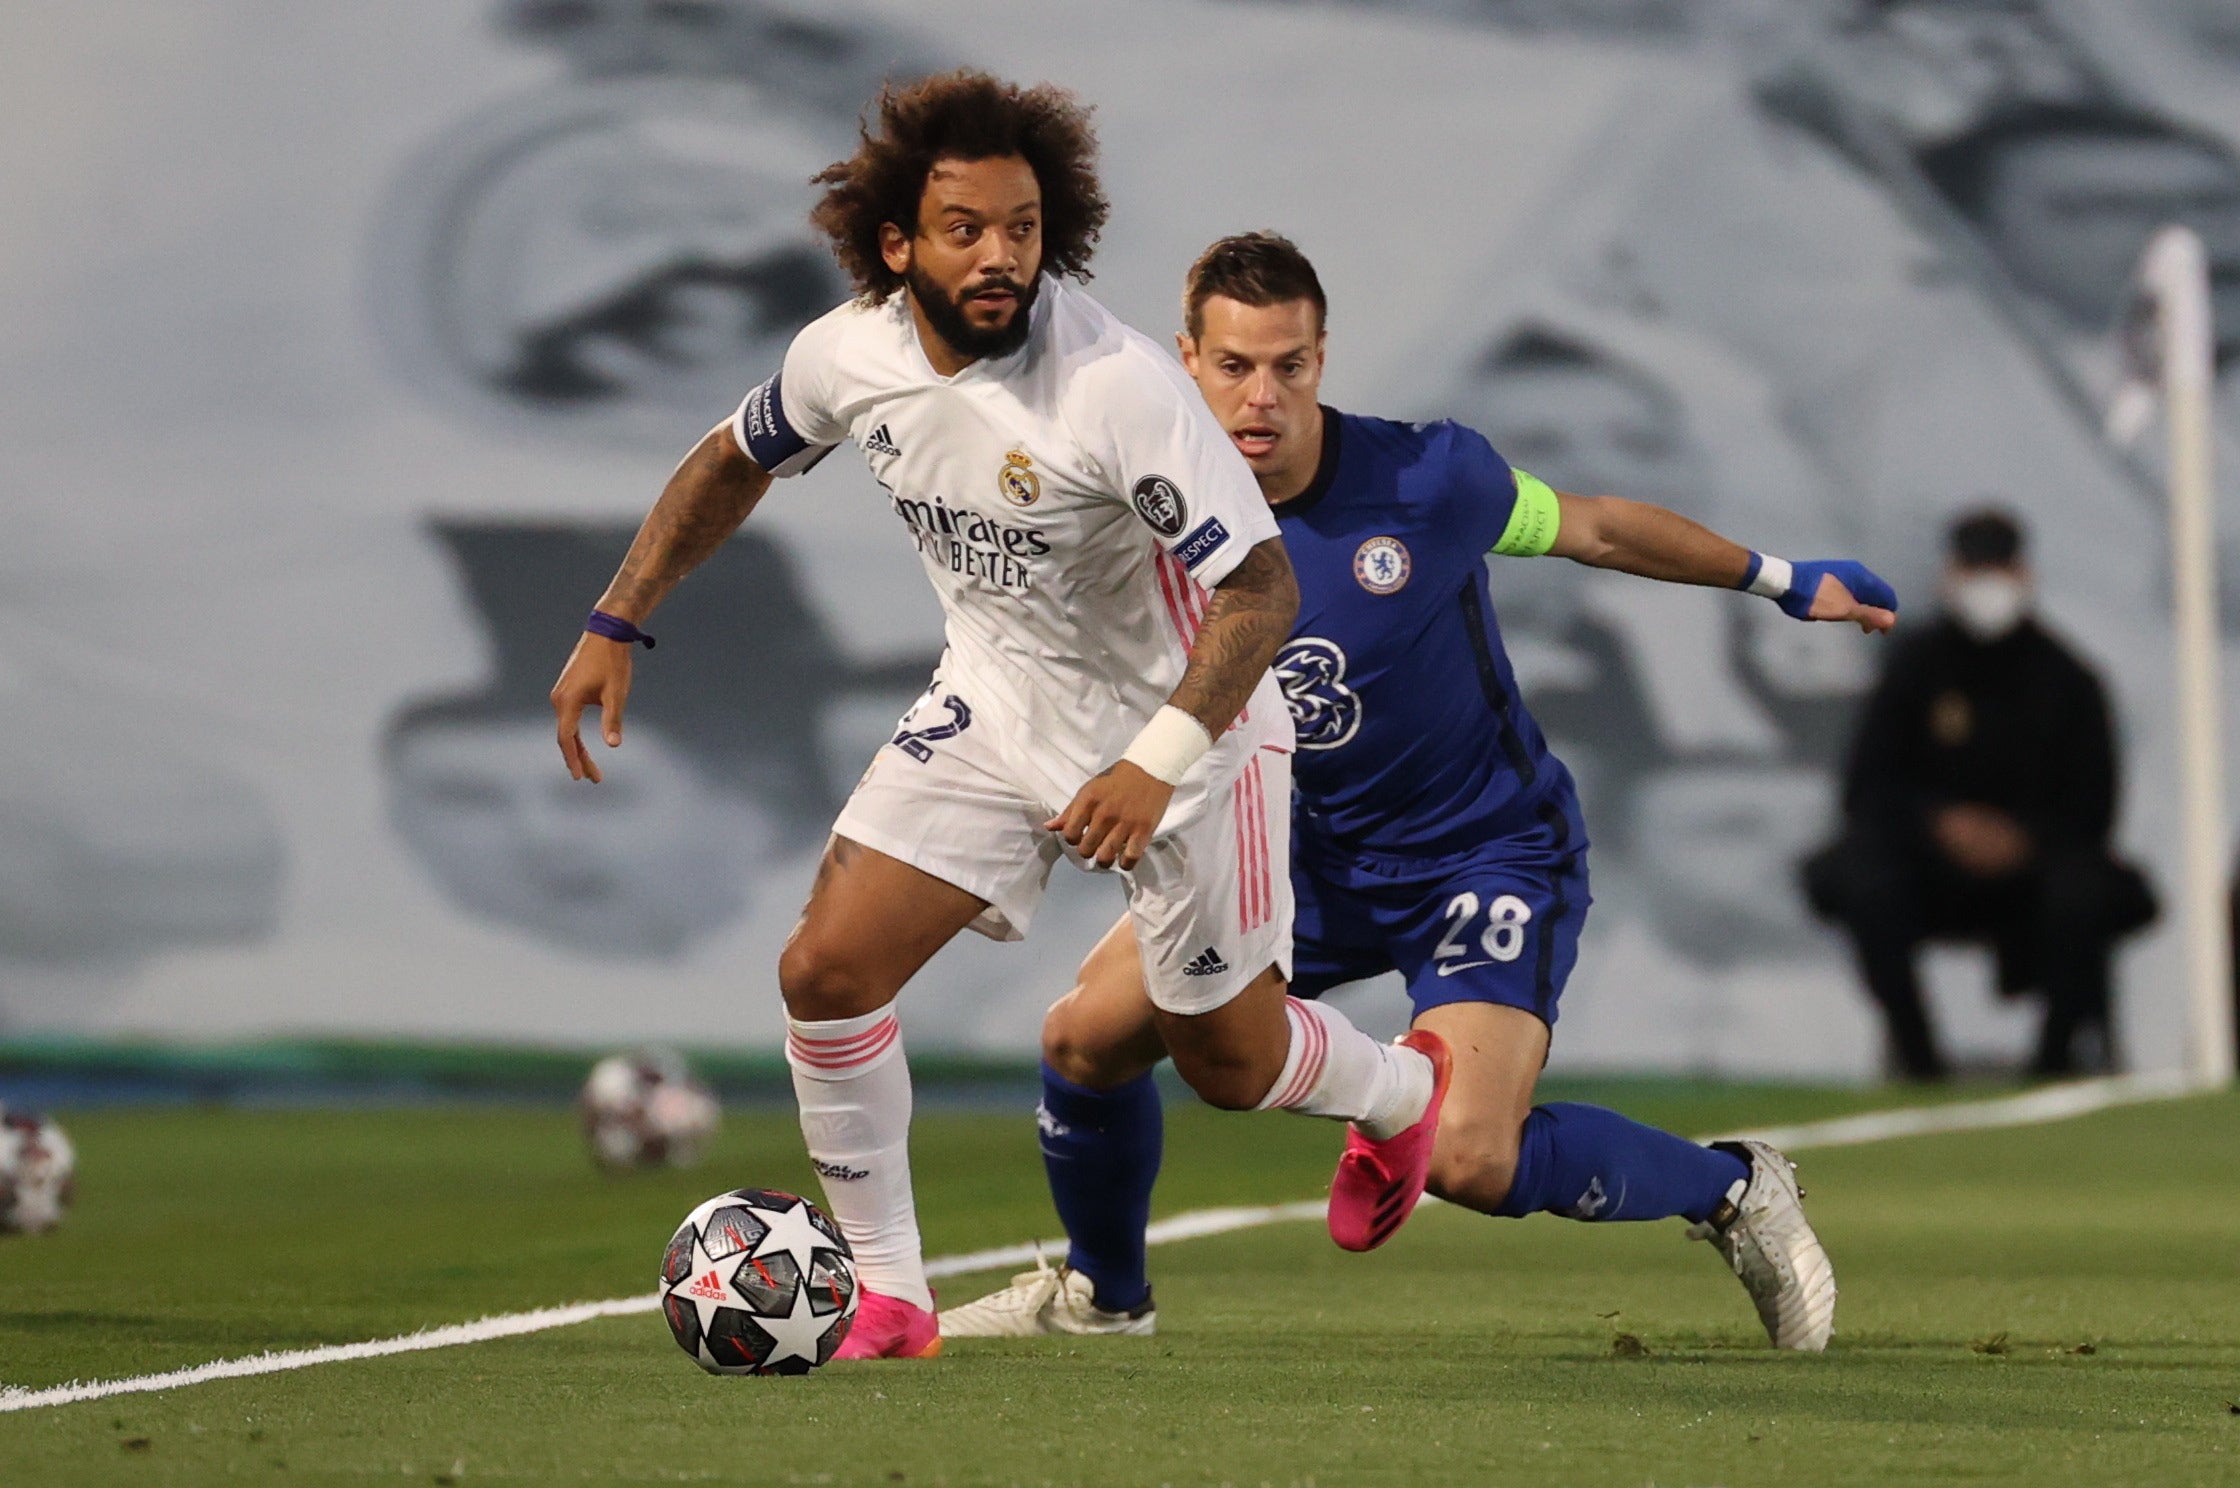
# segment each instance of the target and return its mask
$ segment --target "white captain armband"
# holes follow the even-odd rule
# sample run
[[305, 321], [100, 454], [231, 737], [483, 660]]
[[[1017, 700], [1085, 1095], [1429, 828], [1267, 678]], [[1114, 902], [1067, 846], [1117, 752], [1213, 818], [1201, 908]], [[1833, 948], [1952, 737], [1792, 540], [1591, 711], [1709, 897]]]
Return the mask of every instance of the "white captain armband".
[[781, 392], [782, 369], [748, 393], [733, 417], [731, 427], [736, 443], [762, 469], [773, 476], [792, 476], [806, 471], [831, 450], [831, 446], [814, 445], [794, 430], [786, 415]]

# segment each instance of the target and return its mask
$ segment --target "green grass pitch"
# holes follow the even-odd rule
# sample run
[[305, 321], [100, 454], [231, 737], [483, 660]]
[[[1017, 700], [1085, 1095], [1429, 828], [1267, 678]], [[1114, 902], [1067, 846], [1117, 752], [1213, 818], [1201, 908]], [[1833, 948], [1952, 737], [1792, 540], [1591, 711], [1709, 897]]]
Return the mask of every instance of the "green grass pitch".
[[[0, 1416], [0, 1484], [640, 1483], [837, 1484], [1447, 1484], [2240, 1483], [2240, 1096], [2131, 1107], [2065, 1123], [1804, 1154], [1802, 1171], [1843, 1288], [1835, 1347], [1822, 1358], [1772, 1354], [1738, 1285], [1679, 1227], [1517, 1223], [1428, 1208], [1383, 1252], [1347, 1257], [1311, 1224], [1278, 1225], [1155, 1251], [1162, 1332], [1155, 1338], [961, 1344], [939, 1361], [842, 1366], [797, 1379], [709, 1378], [679, 1353], [653, 1313], [470, 1346]], [[84, 1181], [78, 1210], [55, 1235], [0, 1242], [0, 1382], [30, 1386], [152, 1372], [260, 1350], [367, 1339], [488, 1314], [650, 1291], [662, 1242], [692, 1203], [723, 1186], [810, 1182], [786, 1113], [736, 1115], [704, 1169], [612, 1181], [592, 1172], [565, 1112], [487, 1108], [356, 1112], [88, 1112], [71, 1118]], [[1027, 1117], [931, 1113], [918, 1126], [919, 1194], [933, 1254], [1011, 1243], [1052, 1230]], [[1309, 1120], [1222, 1115], [1174, 1101], [1161, 1211], [1311, 1196], [1326, 1179], [1337, 1134]], [[1692, 1131], [1834, 1113], [1859, 1097], [1643, 1084], [1601, 1092], [1641, 1116]], [[946, 1283], [957, 1300], [995, 1283], [993, 1276]]]

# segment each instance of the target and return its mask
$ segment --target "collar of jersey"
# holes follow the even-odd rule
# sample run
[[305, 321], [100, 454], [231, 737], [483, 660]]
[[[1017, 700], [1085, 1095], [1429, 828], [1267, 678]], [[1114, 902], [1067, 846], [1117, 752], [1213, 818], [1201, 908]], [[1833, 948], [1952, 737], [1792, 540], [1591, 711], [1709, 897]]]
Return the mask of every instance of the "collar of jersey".
[[992, 372], [999, 380], [1003, 372], [1019, 364], [1032, 352], [1037, 338], [1045, 333], [1053, 291], [1059, 287], [1057, 277], [1046, 273], [1039, 276], [1039, 284], [1030, 313], [1029, 339], [1016, 351], [1000, 358], [977, 358], [955, 373], [945, 377], [931, 364], [908, 304], [906, 289], [894, 291], [893, 300], [908, 335], [908, 341], [925, 377], [943, 386], [956, 386]]
[[1342, 414], [1327, 405], [1320, 405], [1323, 427], [1322, 446], [1315, 474], [1306, 488], [1297, 496], [1276, 506], [1273, 510], [1279, 518], [1303, 515], [1323, 500], [1332, 486], [1339, 463]]

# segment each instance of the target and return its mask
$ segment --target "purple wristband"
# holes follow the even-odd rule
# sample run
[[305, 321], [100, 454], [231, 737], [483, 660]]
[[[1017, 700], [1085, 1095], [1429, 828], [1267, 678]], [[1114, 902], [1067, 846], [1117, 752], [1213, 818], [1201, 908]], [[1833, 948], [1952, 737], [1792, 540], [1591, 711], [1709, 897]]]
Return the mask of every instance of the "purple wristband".
[[641, 643], [650, 650], [657, 644], [654, 637], [641, 631], [631, 622], [595, 608], [586, 620], [584, 628], [587, 632], [626, 644]]

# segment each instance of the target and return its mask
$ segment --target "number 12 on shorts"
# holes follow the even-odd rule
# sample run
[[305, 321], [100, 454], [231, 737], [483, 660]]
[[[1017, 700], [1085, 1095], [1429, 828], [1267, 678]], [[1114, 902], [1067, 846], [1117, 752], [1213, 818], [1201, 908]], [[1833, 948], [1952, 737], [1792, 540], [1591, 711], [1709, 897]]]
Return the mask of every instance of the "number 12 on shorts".
[[[1526, 927], [1534, 916], [1530, 905], [1516, 895], [1504, 894], [1493, 899], [1480, 921], [1481, 899], [1475, 892], [1464, 891], [1452, 896], [1443, 913], [1449, 923], [1432, 956], [1439, 976], [1444, 977], [1472, 967], [1514, 961], [1522, 954], [1526, 939]], [[1476, 927], [1475, 946], [1470, 943], [1471, 931]], [[1481, 959], [1472, 959], [1474, 952], [1481, 953]]]

